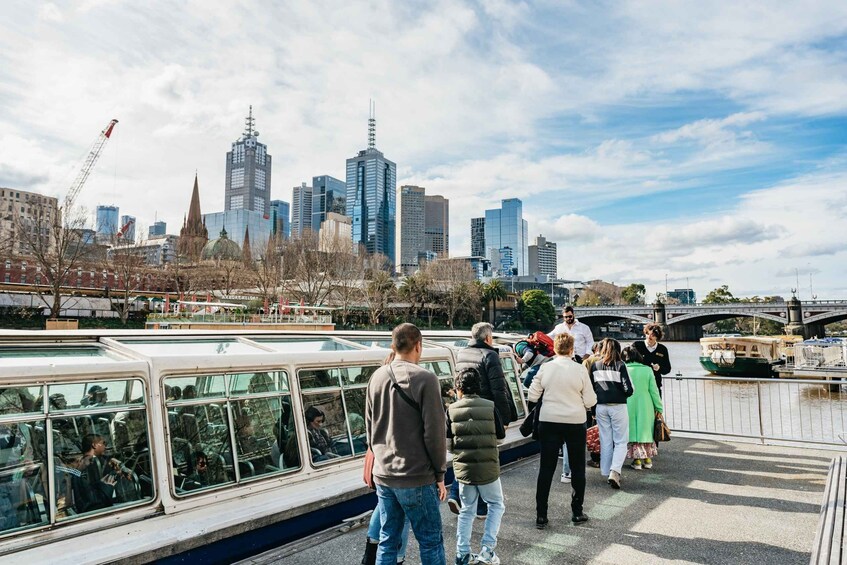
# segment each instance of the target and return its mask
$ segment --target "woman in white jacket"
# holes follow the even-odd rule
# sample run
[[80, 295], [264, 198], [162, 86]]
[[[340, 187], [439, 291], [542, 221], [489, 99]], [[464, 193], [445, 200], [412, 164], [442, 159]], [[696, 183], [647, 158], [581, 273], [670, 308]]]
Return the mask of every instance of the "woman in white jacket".
[[536, 498], [537, 514], [536, 527], [543, 530], [548, 522], [548, 500], [552, 481], [557, 465], [559, 448], [566, 443], [571, 469], [571, 484], [573, 491], [571, 505], [573, 523], [587, 522], [588, 518], [583, 512], [583, 506], [585, 487], [586, 411], [595, 405], [597, 399], [586, 368], [572, 359], [574, 340], [570, 334], [558, 334], [554, 341], [555, 358], [544, 364], [535, 376], [528, 392], [528, 401], [535, 404], [543, 396], [539, 417], [538, 435], [541, 446], [540, 466], [537, 481]]

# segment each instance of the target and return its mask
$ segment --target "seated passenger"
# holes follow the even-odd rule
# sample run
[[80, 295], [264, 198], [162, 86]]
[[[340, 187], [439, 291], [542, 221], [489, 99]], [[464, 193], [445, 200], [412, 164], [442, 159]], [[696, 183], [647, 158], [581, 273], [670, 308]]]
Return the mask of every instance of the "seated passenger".
[[86, 407], [102, 406], [108, 402], [107, 392], [108, 388], [97, 385], [92, 385], [88, 390], [87, 394], [80, 400], [80, 406]]
[[267, 444], [265, 444], [265, 451], [262, 450], [262, 446], [256, 438], [252, 421], [249, 415], [243, 414], [236, 419], [236, 439], [238, 447], [239, 459], [243, 461], [249, 461], [253, 468], [253, 471], [257, 474], [263, 473], [265, 469], [265, 462], [264, 458], [267, 454]]
[[193, 463], [194, 473], [189, 476], [186, 482], [186, 488], [187, 490], [209, 486], [211, 483], [207, 455], [202, 451], [196, 451], [193, 455]]
[[197, 398], [196, 387], [193, 385], [187, 385], [182, 392], [182, 398], [186, 400], [193, 399]]
[[182, 389], [178, 386], [173, 386], [171, 389], [171, 399], [175, 401], [178, 401], [182, 399]]
[[147, 431], [146, 426], [145, 412], [140, 410], [134, 410], [132, 411], [120, 412], [114, 418], [110, 425], [111, 431], [115, 444], [114, 446], [115, 452], [125, 456], [130, 456], [136, 451], [135, 447], [141, 439], [146, 438]]
[[310, 448], [316, 452], [313, 461], [319, 461], [338, 456], [332, 447], [332, 441], [328, 433], [322, 427], [325, 422], [325, 415], [321, 410], [314, 406], [310, 406], [305, 413]]
[[82, 513], [109, 507], [113, 505], [117, 476], [108, 471], [104, 457], [106, 445], [101, 435], [89, 434], [84, 437], [82, 441], [83, 456], [78, 462], [77, 467], [79, 474], [72, 474], [71, 478], [74, 506], [74, 510], [78, 513]]

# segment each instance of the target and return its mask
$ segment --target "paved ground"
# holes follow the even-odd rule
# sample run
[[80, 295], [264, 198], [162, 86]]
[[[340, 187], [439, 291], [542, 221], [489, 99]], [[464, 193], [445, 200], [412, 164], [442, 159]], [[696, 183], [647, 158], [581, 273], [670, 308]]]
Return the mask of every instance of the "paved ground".
[[[652, 471], [624, 469], [622, 491], [613, 491], [594, 468], [589, 468], [585, 507], [591, 521], [576, 527], [569, 522], [569, 486], [556, 482], [551, 493], [548, 530], [535, 530], [534, 494], [538, 463], [537, 456], [504, 468], [503, 479], [507, 506], [497, 548], [503, 564], [602, 563], [739, 563], [772, 564], [808, 563], [829, 462], [834, 452], [676, 437], [663, 447]], [[357, 528], [342, 534], [327, 534], [294, 544], [268, 561], [289, 564], [358, 564], [362, 556], [365, 528]], [[455, 558], [455, 518], [443, 504], [442, 513], [448, 564]], [[410, 539], [407, 563], [419, 563], [416, 543]], [[482, 522], [476, 521], [473, 543], [478, 548]]]

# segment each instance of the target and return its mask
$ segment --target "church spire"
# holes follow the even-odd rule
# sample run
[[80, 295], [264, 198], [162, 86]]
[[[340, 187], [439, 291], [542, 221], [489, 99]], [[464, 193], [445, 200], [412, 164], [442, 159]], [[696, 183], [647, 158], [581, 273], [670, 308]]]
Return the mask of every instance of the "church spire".
[[202, 222], [202, 217], [200, 208], [199, 191], [198, 176], [195, 172], [195, 177], [187, 221], [187, 225], [193, 228], [198, 227]]
[[249, 232], [249, 226], [246, 226], [242, 246], [242, 256], [243, 260], [246, 265], [250, 265], [252, 263], [252, 259], [251, 246]]

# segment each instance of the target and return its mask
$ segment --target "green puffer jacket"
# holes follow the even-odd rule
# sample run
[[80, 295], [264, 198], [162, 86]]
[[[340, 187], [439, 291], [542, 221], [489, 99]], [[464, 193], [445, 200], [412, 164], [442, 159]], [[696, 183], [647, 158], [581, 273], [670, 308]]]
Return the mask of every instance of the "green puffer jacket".
[[505, 437], [505, 431], [492, 401], [481, 398], [476, 395], [467, 395], [448, 407], [447, 424], [448, 448], [453, 455], [453, 467], [456, 479], [465, 484], [484, 485], [496, 480], [500, 477], [499, 454], [496, 441]]

